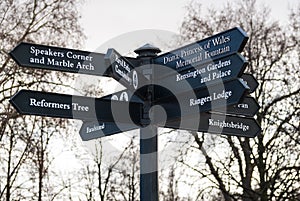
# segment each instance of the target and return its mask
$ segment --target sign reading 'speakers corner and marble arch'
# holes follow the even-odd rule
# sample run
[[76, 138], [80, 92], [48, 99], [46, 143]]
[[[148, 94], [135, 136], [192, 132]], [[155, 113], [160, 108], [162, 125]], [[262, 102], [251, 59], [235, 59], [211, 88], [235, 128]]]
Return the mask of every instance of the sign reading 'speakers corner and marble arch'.
[[[141, 62], [140, 58], [126, 57], [122, 56], [115, 49], [109, 48], [106, 54], [22, 42], [9, 53], [19, 66], [42, 69], [101, 76], [112, 77], [126, 87], [127, 91], [123, 91], [120, 99], [116, 98], [121, 94], [112, 94], [106, 97], [98, 98], [93, 98], [24, 90], [19, 92], [11, 98], [11, 103], [21, 114], [80, 119], [84, 121], [80, 134], [83, 140], [88, 140], [146, 126], [144, 118], [148, 116], [145, 104], [160, 105], [165, 109], [168, 116], [164, 126], [159, 120], [153, 121], [157, 126], [177, 128], [178, 120], [182, 121], [196, 115], [208, 117], [207, 121], [203, 120], [196, 130], [205, 132], [207, 127], [215, 127], [209, 115], [203, 115], [214, 113], [225, 115], [225, 119], [234, 119], [234, 125], [246, 125], [249, 129], [243, 134], [243, 130], [215, 129], [213, 133], [250, 137], [254, 137], [260, 132], [260, 128], [253, 117], [259, 107], [255, 99], [249, 98], [249, 94], [255, 90], [244, 82], [242, 78], [253, 80], [254, 79], [244, 74], [248, 63], [241, 53], [248, 39], [247, 34], [240, 28], [236, 27], [166, 53], [152, 57], [151, 62], [153, 64], [152, 75], [153, 80], [149, 80], [140, 69]], [[151, 99], [147, 96], [145, 88], [152, 86], [151, 82], [157, 85]], [[176, 89], [176, 93], [166, 92], [169, 86]], [[124, 117], [122, 112], [125, 108], [129, 110]], [[109, 111], [114, 108], [119, 108], [115, 111]], [[190, 85], [182, 85], [183, 81]], [[156, 64], [162, 67], [155, 68]], [[68, 104], [68, 108], [62, 107]], [[229, 114], [235, 118], [226, 116]], [[143, 85], [143, 90], [139, 89]], [[189, 95], [194, 93], [194, 97]], [[116, 118], [116, 114], [121, 117]], [[186, 126], [184, 129], [189, 130]]]

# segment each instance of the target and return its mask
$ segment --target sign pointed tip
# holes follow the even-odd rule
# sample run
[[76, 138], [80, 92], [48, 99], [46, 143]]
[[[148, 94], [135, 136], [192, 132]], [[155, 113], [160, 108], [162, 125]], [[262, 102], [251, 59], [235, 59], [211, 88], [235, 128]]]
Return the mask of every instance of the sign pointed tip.
[[[19, 98], [20, 92], [21, 94], [24, 90], [23, 89], [19, 91], [14, 94], [9, 100], [10, 104], [16, 109], [18, 113], [21, 113], [22, 111], [20, 107], [19, 106], [19, 102], [20, 102]], [[23, 100], [20, 101], [23, 102]]]
[[240, 27], [237, 28], [241, 31], [239, 32], [243, 32], [242, 33], [245, 37], [249, 38], [249, 37], [246, 31]]

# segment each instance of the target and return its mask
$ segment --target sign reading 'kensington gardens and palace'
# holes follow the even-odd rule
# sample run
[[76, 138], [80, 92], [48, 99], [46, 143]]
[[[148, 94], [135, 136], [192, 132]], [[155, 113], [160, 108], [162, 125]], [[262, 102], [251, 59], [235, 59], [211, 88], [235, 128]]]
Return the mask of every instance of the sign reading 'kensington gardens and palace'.
[[[150, 105], [160, 105], [166, 110], [167, 118], [165, 122], [161, 122], [159, 115], [154, 114], [155, 119], [152, 123], [163, 127], [174, 128], [248, 137], [254, 137], [260, 132], [260, 128], [253, 117], [259, 109], [256, 100], [248, 95], [254, 91], [258, 85], [254, 77], [244, 72], [248, 63], [241, 53], [248, 39], [246, 34], [241, 28], [234, 28], [166, 53], [150, 58], [153, 66], [151, 80], [143, 74], [142, 61], [138, 58], [123, 57], [115, 49], [108, 49], [106, 54], [49, 46], [21, 42], [9, 55], [21, 66], [42, 69], [102, 76], [110, 76], [125, 86], [127, 90], [99, 98], [92, 98], [53, 93], [22, 90], [11, 98], [11, 102], [19, 113], [44, 116], [80, 119], [84, 121], [80, 134], [83, 140], [88, 140], [120, 132], [147, 126], [144, 121], [149, 111], [145, 109], [145, 103], [150, 101]], [[198, 125], [189, 125], [190, 119], [201, 117]], [[148, 87], [152, 87], [152, 96], [150, 100], [145, 92]], [[144, 50], [148, 50], [152, 48], [145, 45]]]

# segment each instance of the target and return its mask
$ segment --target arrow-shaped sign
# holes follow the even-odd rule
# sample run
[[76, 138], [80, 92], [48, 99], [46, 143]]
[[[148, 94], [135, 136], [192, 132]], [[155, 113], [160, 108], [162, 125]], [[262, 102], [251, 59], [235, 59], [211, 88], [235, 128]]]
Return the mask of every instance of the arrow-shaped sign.
[[241, 116], [252, 117], [256, 114], [260, 107], [256, 100], [253, 97], [247, 96], [243, 98], [242, 97], [242, 101], [236, 104], [221, 108], [216, 108], [212, 111], [211, 112], [223, 113], [224, 114], [237, 115]]
[[[181, 93], [206, 87], [210, 85], [228, 81], [240, 77], [245, 69], [247, 62], [244, 57], [239, 54], [234, 54], [227, 57], [215, 60], [188, 70], [178, 73], [175, 71], [167, 76], [155, 81], [155, 84], [163, 87], [175, 92], [174, 94], [176, 95]], [[160, 68], [160, 70], [168, 70], [168, 68]], [[163, 93], [161, 97], [163, 99]], [[164, 95], [167, 96], [167, 94]]]
[[15, 47], [10, 53], [11, 57], [16, 61], [19, 66], [37, 68], [51, 70], [85, 74], [107, 76], [107, 69], [104, 62], [104, 54], [64, 48], [59, 47], [49, 46], [27, 43], [22, 42]]
[[79, 132], [81, 137], [83, 141], [86, 141], [103, 137], [131, 130], [140, 128], [140, 127], [134, 124], [124, 123], [106, 122], [102, 122], [94, 121], [92, 122], [83, 122], [82, 126]]
[[[140, 128], [140, 127], [135, 124], [116, 122], [108, 122], [90, 121], [87, 121], [83, 122], [82, 126], [79, 132], [81, 137], [83, 141], [86, 141], [99, 138], [110, 135], [116, 134], [118, 133], [127, 131]], [[101, 97], [101, 99], [108, 100], [112, 100], [119, 101], [141, 103], [141, 104], [145, 103], [142, 100], [129, 90], [124, 90], [117, 92]]]
[[249, 93], [253, 93], [255, 91], [259, 84], [252, 74], [243, 73], [241, 77], [249, 87]]
[[[85, 74], [93, 75], [108, 76], [108, 70], [105, 64], [104, 58], [104, 54], [71, 49], [52, 46], [41, 45], [29, 43], [22, 42], [15, 47], [10, 53], [10, 54], [13, 59], [19, 66], [35, 68], [51, 70]], [[132, 62], [136, 63], [136, 58], [125, 58]]]
[[[183, 118], [194, 114], [198, 114], [201, 112], [207, 112], [213, 110], [217, 108], [223, 108], [229, 105], [237, 104], [246, 92], [248, 87], [244, 85], [244, 83], [238, 79], [237, 80], [233, 80], [223, 84], [210, 86], [208, 88], [193, 92], [184, 93], [177, 96], [171, 96], [167, 98], [163, 99], [159, 99], [154, 104], [162, 106], [164, 108], [167, 115], [167, 119], [170, 120], [177, 119], [181, 117]], [[155, 96], [160, 96], [161, 91], [155, 89]], [[154, 119], [160, 122], [160, 115], [156, 115]]]
[[261, 129], [256, 120], [252, 118], [240, 117], [222, 115], [218, 114], [202, 113], [195, 117], [191, 116], [188, 118], [183, 118], [165, 122], [165, 124], [160, 124], [159, 126], [170, 128], [181, 129], [195, 131], [211, 133], [216, 134], [233, 135], [241, 137], [255, 137], [260, 133]]
[[112, 122], [133, 123], [139, 124], [140, 122], [142, 112], [143, 104], [134, 102], [115, 101], [111, 100], [103, 99], [98, 99], [80, 96], [75, 96], [62, 94], [41, 92], [37, 91], [21, 90], [12, 97], [10, 101], [20, 114], [26, 114], [42, 116], [57, 117], [74, 119], [89, 120], [95, 120], [107, 122]]
[[125, 86], [125, 87], [133, 92], [137, 92], [140, 98], [145, 99], [145, 94], [139, 94], [139, 91], [136, 91], [139, 88], [148, 84], [149, 84], [149, 80], [142, 74], [137, 71], [131, 63], [125, 58], [120, 55], [117, 51], [112, 48], [109, 48], [105, 56], [105, 60], [107, 67], [110, 67], [111, 71], [111, 76]]
[[213, 60], [227, 56], [234, 53], [242, 51], [248, 39], [247, 35], [240, 27], [235, 27], [235, 28], [219, 33], [215, 35], [191, 44], [185, 46], [164, 54], [157, 56], [159, 57], [154, 58], [153, 63], [156, 64], [166, 66], [170, 68], [179, 72], [187, 69], [191, 67], [195, 67], [204, 63], [209, 62]]

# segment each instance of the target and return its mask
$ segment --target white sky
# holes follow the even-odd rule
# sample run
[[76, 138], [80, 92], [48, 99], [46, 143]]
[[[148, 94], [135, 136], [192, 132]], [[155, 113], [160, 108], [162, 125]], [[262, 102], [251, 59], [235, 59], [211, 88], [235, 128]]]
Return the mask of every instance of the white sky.
[[[85, 46], [85, 50], [89, 51], [93, 51], [104, 43], [113, 38], [122, 34], [138, 30], [147, 29], [154, 29], [165, 30], [177, 33], [186, 11], [185, 7], [191, 0], [105, 0], [87, 0], [83, 7], [81, 8], [82, 12], [82, 24], [87, 38]], [[272, 8], [272, 17], [285, 23], [287, 20], [288, 8], [292, 5], [297, 5], [298, 0], [257, 0], [258, 5], [265, 4]], [[226, 2], [226, 0], [213, 0], [215, 1], [198, 0], [203, 6], [202, 10], [205, 11], [205, 8], [212, 6], [220, 9]]]

